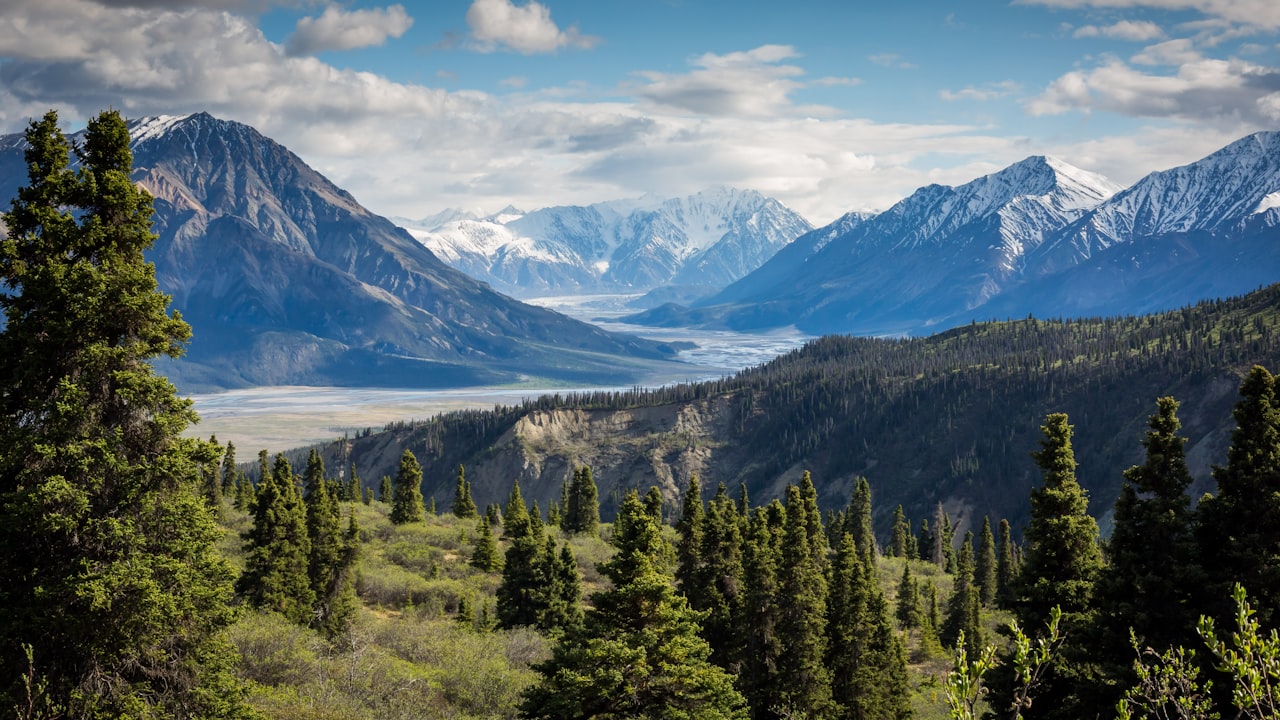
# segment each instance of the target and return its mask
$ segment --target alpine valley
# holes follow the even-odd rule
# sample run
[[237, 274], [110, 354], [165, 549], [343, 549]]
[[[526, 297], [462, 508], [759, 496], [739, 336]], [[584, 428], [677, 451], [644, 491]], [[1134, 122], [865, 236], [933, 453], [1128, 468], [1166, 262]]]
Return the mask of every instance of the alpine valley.
[[[147, 118], [130, 122], [135, 180], [154, 196], [157, 242], [147, 257], [155, 263], [159, 286], [194, 329], [187, 357], [160, 368], [187, 391], [262, 385], [353, 385], [395, 387], [439, 387], [508, 383], [528, 378], [590, 384], [627, 384], [675, 354], [670, 346], [605, 331], [545, 309], [515, 301], [443, 263], [405, 231], [369, 211], [283, 147], [248, 126], [201, 114]], [[9, 197], [27, 180], [22, 135], [0, 137], [0, 196]]]
[[927, 185], [874, 218], [851, 214], [798, 239], [760, 268], [715, 294], [686, 307], [669, 304], [629, 318], [650, 325], [695, 325], [747, 330], [792, 325], [811, 333], [922, 334], [977, 320], [1028, 316], [1047, 317], [1113, 316], [1176, 308], [1201, 300], [1241, 294], [1280, 279], [1280, 199], [1280, 132], [1252, 134], [1193, 164], [1151, 174], [1127, 189], [1055, 158], [1033, 157], [958, 187]]

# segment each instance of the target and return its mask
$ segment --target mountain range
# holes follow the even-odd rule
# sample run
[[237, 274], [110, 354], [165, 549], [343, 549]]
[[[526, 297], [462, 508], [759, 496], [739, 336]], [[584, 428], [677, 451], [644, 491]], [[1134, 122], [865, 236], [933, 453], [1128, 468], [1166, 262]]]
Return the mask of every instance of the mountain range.
[[[154, 229], [160, 236], [147, 258], [155, 263], [159, 286], [194, 329], [187, 357], [159, 367], [186, 391], [254, 385], [341, 385], [429, 387], [501, 383], [533, 377], [592, 384], [630, 382], [652, 363], [672, 357], [672, 347], [610, 332], [513, 300], [441, 262], [403, 229], [370, 211], [279, 144], [246, 125], [201, 114], [145, 118], [130, 122], [135, 180], [155, 197]], [[27, 180], [22, 135], [0, 137], [0, 197], [10, 197]]]
[[678, 198], [647, 197], [577, 206], [550, 207], [526, 213], [511, 207], [483, 218], [461, 211], [447, 211], [418, 221], [398, 220], [441, 260], [505, 292], [524, 297], [560, 294], [635, 293], [666, 286], [700, 289], [704, 295], [715, 291], [753, 271], [797, 237], [813, 228], [805, 219], [776, 200], [754, 191], [721, 187]]
[[752, 273], [688, 308], [669, 304], [628, 318], [634, 322], [655, 325], [697, 325], [745, 330], [792, 325], [811, 333], [922, 334], [977, 320], [1035, 315], [1045, 317], [1134, 314], [1181, 306], [1204, 299], [1237, 295], [1280, 279], [1280, 255], [1275, 227], [1280, 218], [1280, 132], [1252, 134], [1193, 164], [1150, 174], [1128, 189], [1054, 158], [1037, 156], [955, 188], [930, 184], [876, 216], [848, 215], [797, 240]]

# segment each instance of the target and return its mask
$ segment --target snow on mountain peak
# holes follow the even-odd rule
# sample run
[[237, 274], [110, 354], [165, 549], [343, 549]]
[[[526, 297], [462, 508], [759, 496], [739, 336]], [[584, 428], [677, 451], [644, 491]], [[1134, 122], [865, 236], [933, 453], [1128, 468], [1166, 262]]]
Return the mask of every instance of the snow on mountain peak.
[[176, 125], [193, 116], [189, 115], [164, 115], [144, 117], [136, 121], [131, 129], [132, 140], [134, 144], [161, 137], [167, 133]]

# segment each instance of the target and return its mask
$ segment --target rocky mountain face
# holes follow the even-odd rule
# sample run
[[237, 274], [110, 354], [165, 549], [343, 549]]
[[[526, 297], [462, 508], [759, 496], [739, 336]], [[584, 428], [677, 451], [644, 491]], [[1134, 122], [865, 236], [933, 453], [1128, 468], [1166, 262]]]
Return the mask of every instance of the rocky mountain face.
[[[441, 262], [402, 229], [372, 213], [284, 148], [249, 126], [201, 115], [149, 118], [132, 122], [135, 180], [155, 196], [155, 230], [161, 236], [148, 256], [156, 265], [160, 288], [193, 326], [194, 338], [186, 358], [161, 368], [186, 389], [282, 384], [312, 384], [431, 387], [506, 381], [531, 374], [593, 383], [626, 378], [637, 362], [668, 357], [668, 349], [630, 336], [611, 334], [547, 310], [513, 301]], [[10, 194], [27, 180], [21, 164], [22, 141], [11, 137], [0, 140], [0, 191]]]
[[668, 306], [631, 318], [638, 322], [669, 325], [692, 324], [750, 329], [794, 324], [807, 331], [870, 334], [921, 334], [977, 320], [1035, 316], [1070, 317], [1143, 313], [1243, 293], [1280, 279], [1277, 222], [1280, 218], [1280, 133], [1257, 133], [1191, 165], [1152, 174], [1125, 191], [1101, 177], [1052, 158], [1033, 157], [959, 187], [927, 186], [878, 216], [851, 226], [838, 223], [814, 232], [830, 238], [817, 250], [802, 257], [779, 256], [717, 295], [698, 301], [692, 309]]
[[806, 220], [777, 201], [753, 191], [719, 188], [680, 198], [605, 202], [586, 206], [553, 207], [526, 213], [510, 208], [484, 219], [450, 212], [404, 225], [428, 248], [447, 263], [506, 292], [521, 296], [615, 292], [643, 292], [668, 285], [719, 289], [754, 270], [797, 237], [812, 229]]

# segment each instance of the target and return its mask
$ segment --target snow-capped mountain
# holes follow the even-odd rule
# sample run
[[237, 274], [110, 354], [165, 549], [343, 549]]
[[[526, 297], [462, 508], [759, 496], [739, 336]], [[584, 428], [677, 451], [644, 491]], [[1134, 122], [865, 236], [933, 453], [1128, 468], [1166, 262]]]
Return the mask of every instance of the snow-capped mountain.
[[718, 188], [680, 198], [664, 199], [649, 197], [579, 206], [558, 206], [525, 213], [511, 208], [485, 218], [460, 217], [429, 227], [426, 222], [407, 223], [406, 228], [437, 256], [457, 268], [512, 294], [531, 296], [553, 293], [640, 292], [664, 285], [722, 287], [760, 266], [783, 246], [812, 228], [804, 219], [775, 200], [749, 190]]
[[[284, 384], [310, 384], [421, 387], [502, 382], [533, 374], [584, 382], [617, 381], [632, 358], [657, 359], [670, 353], [655, 343], [612, 333], [506, 297], [441, 262], [403, 230], [371, 212], [287, 150], [249, 126], [201, 114], [147, 118], [130, 123], [136, 181], [155, 196], [155, 229], [160, 238], [147, 257], [155, 263], [158, 284], [194, 329], [187, 357], [163, 369], [186, 388]], [[0, 137], [0, 195], [7, 197], [27, 181], [20, 142]]]
[[[928, 185], [873, 218], [846, 216], [798, 241], [797, 248], [812, 246], [815, 250], [801, 257], [782, 254], [721, 293], [698, 303], [700, 318], [718, 305], [721, 324], [736, 328], [753, 328], [792, 324], [811, 332], [845, 331], [896, 332], [932, 325], [957, 312], [975, 308], [999, 293], [1023, 271], [1028, 253], [1038, 247], [1049, 235], [1076, 220], [1120, 189], [1104, 178], [1053, 158], [1036, 156], [958, 187]], [[674, 323], [679, 316], [671, 308], [653, 314]]]

